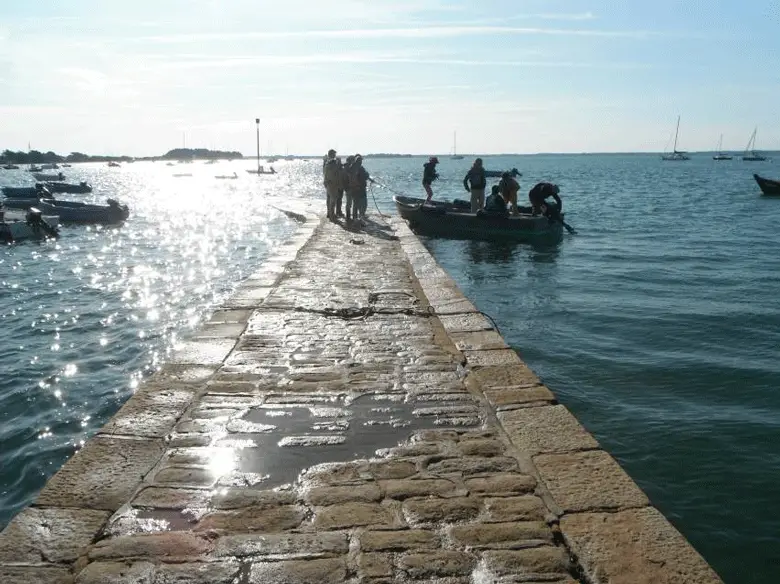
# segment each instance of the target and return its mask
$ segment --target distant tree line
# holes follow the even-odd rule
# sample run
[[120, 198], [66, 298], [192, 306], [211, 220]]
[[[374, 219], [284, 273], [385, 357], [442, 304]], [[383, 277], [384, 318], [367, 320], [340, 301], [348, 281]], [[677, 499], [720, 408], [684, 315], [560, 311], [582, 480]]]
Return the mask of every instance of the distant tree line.
[[0, 164], [30, 164], [95, 162], [142, 160], [179, 160], [202, 159], [240, 159], [244, 157], [240, 152], [232, 151], [216, 151], [205, 149], [185, 149], [181, 148], [171, 150], [162, 156], [144, 157], [90, 155], [78, 152], [72, 152], [64, 157], [52, 151], [42, 152], [36, 150], [24, 151], [14, 151], [7, 149], [2, 152], [0, 159]]

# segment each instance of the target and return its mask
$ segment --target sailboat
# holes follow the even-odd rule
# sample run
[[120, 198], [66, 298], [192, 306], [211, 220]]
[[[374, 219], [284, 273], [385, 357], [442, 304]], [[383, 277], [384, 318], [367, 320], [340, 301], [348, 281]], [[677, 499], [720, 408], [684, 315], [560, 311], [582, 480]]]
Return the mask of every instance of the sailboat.
[[755, 150], [755, 144], [757, 131], [757, 127], [756, 127], [750, 138], [744, 154], [743, 153], [742, 160], [745, 161], [765, 161], [767, 158], [756, 151]]
[[456, 143], [456, 132], [454, 132], [453, 143], [453, 153], [451, 157], [452, 160], [461, 160], [465, 157], [462, 156], [457, 154]]
[[674, 146], [673, 152], [670, 154], [665, 154], [661, 156], [662, 160], [669, 161], [686, 161], [690, 159], [686, 152], [677, 150], [678, 135], [679, 131], [680, 117], [678, 114], [678, 117], [675, 135]]
[[732, 160], [732, 156], [722, 152], [722, 142], [723, 136], [721, 133], [719, 140], [716, 153], [713, 157], [713, 160], [719, 161], [724, 160]]
[[257, 169], [247, 169], [247, 172], [253, 174], [276, 174], [276, 172], [272, 167], [267, 171], [260, 165], [259, 128], [260, 119], [256, 118], [257, 147]]

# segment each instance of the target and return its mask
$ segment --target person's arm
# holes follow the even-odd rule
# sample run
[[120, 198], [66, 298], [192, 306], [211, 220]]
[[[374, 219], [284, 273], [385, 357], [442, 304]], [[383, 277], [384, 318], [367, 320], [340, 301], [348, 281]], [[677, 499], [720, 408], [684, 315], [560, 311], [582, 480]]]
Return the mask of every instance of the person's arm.
[[472, 172], [470, 169], [465, 176], [463, 182], [464, 187], [467, 192], [471, 191], [470, 190], [468, 181], [471, 177]]

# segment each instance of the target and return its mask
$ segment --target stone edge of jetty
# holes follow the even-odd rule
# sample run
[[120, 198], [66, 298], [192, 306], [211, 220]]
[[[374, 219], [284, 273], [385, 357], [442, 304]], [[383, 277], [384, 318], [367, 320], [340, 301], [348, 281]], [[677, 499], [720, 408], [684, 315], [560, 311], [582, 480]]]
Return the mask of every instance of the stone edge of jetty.
[[[705, 560], [656, 508], [622, 468], [513, 351], [492, 324], [461, 292], [456, 284], [400, 218], [392, 218], [391, 223], [412, 273], [450, 340], [463, 356], [467, 385], [483, 398], [495, 426], [515, 448], [515, 456], [531, 469], [539, 483], [539, 491], [550, 513], [550, 523], [581, 570], [580, 581], [589, 584], [686, 583], [713, 584], [722, 582]], [[3, 583], [30, 582], [71, 583], [78, 569], [69, 558], [79, 558], [83, 541], [93, 544], [114, 512], [123, 504], [165, 452], [165, 436], [197, 395], [180, 391], [162, 404], [140, 404], [149, 395], [137, 391], [123, 406], [154, 407], [154, 416], [160, 420], [160, 431], [142, 440], [111, 438], [112, 417], [86, 444], [121, 439], [123, 448], [109, 447], [98, 459], [103, 463], [82, 478], [81, 498], [88, 497], [89, 487], [104, 478], [116, 504], [111, 509], [105, 506], [71, 505], [43, 491], [25, 512], [42, 513], [41, 529], [49, 532], [36, 535], [43, 543], [57, 540], [56, 550], [64, 556], [46, 555], [46, 545], [39, 546], [40, 562], [10, 561], [15, 547], [31, 546], [30, 533], [20, 533], [13, 520], [0, 535], [0, 577]], [[299, 229], [215, 311], [247, 311], [246, 320], [255, 305], [269, 294], [320, 224], [320, 216], [297, 217]], [[174, 362], [166, 365], [143, 383], [175, 378], [181, 382], [199, 382], [197, 367], [182, 367]], [[72, 532], [66, 520], [61, 527], [46, 522], [46, 509], [53, 509], [67, 518], [71, 513], [80, 532]], [[219, 356], [199, 355], [203, 377], [209, 377], [219, 363]], [[75, 468], [70, 458], [54, 476]]]

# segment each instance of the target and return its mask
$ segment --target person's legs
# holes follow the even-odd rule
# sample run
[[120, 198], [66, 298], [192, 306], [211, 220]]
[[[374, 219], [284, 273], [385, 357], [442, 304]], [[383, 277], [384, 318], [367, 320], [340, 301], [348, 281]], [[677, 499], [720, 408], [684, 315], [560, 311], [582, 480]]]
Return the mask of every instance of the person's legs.
[[484, 195], [485, 189], [483, 188], [479, 189], [473, 188], [475, 189], [471, 189], [471, 212], [475, 213], [484, 207]]
[[348, 190], [346, 193], [346, 220], [351, 220], [354, 216], [354, 207], [355, 195], [353, 191]]
[[336, 201], [336, 217], [343, 217], [344, 215], [342, 211], [342, 204], [344, 193], [344, 189], [339, 189]]
[[327, 214], [328, 218], [332, 219], [336, 219], [336, 205], [338, 193], [338, 189], [335, 187], [327, 187]]
[[431, 200], [433, 195], [433, 192], [430, 184], [424, 183], [423, 184], [427, 196], [426, 201], [426, 202]]

